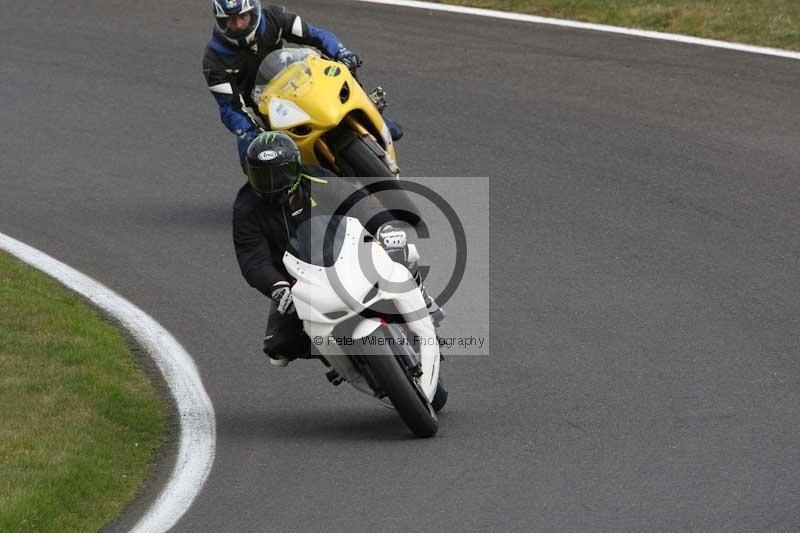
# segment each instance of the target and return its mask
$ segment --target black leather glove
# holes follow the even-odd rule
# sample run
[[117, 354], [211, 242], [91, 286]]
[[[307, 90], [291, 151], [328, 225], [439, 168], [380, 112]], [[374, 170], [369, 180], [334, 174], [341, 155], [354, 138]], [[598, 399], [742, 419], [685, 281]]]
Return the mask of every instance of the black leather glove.
[[344, 64], [351, 71], [355, 71], [356, 68], [360, 67], [363, 63], [358, 55], [351, 51], [346, 48], [342, 48], [337, 54], [335, 58], [338, 61]]
[[271, 298], [275, 302], [277, 310], [281, 315], [287, 315], [296, 313], [296, 312], [291, 291], [291, 287], [289, 283], [285, 281], [279, 281], [274, 284], [271, 294]]
[[379, 243], [394, 261], [405, 264], [407, 261], [407, 254], [408, 250], [407, 243], [407, 235], [405, 231], [389, 224], [385, 224], [380, 227], [376, 233], [376, 238]]

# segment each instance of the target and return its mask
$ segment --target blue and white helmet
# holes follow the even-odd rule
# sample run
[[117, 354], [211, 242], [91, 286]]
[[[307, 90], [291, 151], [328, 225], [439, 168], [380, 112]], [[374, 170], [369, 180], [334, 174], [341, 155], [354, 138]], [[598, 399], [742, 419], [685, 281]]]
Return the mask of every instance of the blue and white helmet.
[[[257, 30], [259, 26], [262, 14], [260, 0], [212, 0], [212, 6], [215, 18], [215, 32], [233, 44], [242, 47], [248, 46], [254, 42]], [[228, 22], [231, 17], [237, 15], [242, 15], [250, 12], [250, 21], [245, 29], [237, 31], [228, 28]]]

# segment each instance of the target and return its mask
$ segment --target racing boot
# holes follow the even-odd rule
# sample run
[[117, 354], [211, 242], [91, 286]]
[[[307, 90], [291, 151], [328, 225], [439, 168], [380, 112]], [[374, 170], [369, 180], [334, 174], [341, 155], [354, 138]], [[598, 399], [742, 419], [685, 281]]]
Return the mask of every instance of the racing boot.
[[393, 141], [399, 141], [403, 136], [403, 131], [400, 125], [395, 121], [386, 117], [382, 117], [387, 126], [389, 130], [391, 137]]
[[309, 358], [311, 342], [307, 335], [303, 332], [302, 323], [295, 315], [281, 315], [274, 304], [270, 308], [267, 325], [263, 342], [263, 352], [268, 358], [271, 365], [277, 367], [285, 367], [292, 361], [299, 358]]
[[288, 358], [280, 356], [269, 356], [268, 354], [268, 358], [271, 365], [277, 367], [287, 367], [290, 361]]
[[277, 367], [284, 367], [288, 366], [290, 362], [294, 361], [296, 359], [315, 359], [319, 358], [317, 355], [305, 354], [294, 356], [289, 357], [281, 355], [276, 355], [266, 354], [268, 358], [271, 365]]
[[290, 358], [286, 356], [274, 353], [274, 341], [275, 333], [268, 330], [265, 336], [263, 349], [263, 353], [268, 357], [270, 365], [277, 367], [286, 367], [295, 357]]

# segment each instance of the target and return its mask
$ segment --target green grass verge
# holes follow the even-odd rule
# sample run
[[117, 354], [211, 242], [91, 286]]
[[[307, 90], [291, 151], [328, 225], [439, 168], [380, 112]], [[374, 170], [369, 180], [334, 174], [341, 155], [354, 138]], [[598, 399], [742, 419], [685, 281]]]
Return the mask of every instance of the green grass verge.
[[550, 17], [572, 19], [589, 22], [674, 33], [785, 49], [800, 50], [800, 0], [557, 0], [448, 0], [444, 3], [526, 13]]
[[76, 296], [51, 279], [0, 252], [0, 532], [33, 531], [95, 531], [118, 516], [147, 475], [150, 464], [166, 433], [168, 409], [136, 364], [123, 336]]

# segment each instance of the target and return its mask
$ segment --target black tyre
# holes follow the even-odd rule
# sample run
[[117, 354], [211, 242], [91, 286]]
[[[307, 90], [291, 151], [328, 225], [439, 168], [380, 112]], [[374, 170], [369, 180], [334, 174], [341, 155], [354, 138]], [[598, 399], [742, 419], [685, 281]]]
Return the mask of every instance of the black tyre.
[[443, 382], [441, 376], [438, 381], [437, 389], [431, 404], [433, 408], [436, 413], [440, 412], [445, 405], [447, 401], [448, 397], [448, 392]]
[[370, 138], [365, 138], [352, 133], [351, 140], [348, 140], [346, 145], [341, 151], [340, 158], [343, 158], [345, 163], [343, 170], [355, 177], [369, 177], [395, 179], [395, 176], [391, 172], [379, 155], [382, 150], [378, 145], [373, 146], [374, 141]]
[[341, 166], [341, 170], [344, 175], [358, 178], [362, 185], [389, 180], [396, 181], [396, 188], [390, 192], [381, 192], [375, 196], [389, 209], [398, 220], [407, 222], [413, 226], [417, 226], [421, 219], [419, 211], [407, 192], [402, 191], [402, 183], [396, 179], [379, 155], [381, 148], [374, 144], [372, 139], [356, 136], [342, 149], [339, 159], [343, 159]]
[[438, 430], [438, 418], [433, 408], [398, 359], [397, 350], [408, 344], [399, 344], [395, 339], [404, 334], [392, 326], [379, 328], [373, 335], [382, 336], [388, 341], [376, 343], [370, 347], [371, 354], [364, 357], [379, 385], [389, 398], [401, 417], [414, 434], [419, 437], [432, 437]]

